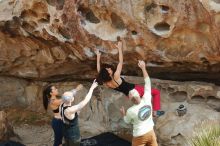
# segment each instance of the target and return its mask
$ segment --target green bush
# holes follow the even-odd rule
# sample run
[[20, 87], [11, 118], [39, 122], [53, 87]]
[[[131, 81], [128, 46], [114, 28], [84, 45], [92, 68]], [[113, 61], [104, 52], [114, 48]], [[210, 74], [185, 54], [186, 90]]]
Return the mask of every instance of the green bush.
[[206, 122], [202, 122], [198, 127], [197, 126], [193, 133], [193, 137], [189, 138], [189, 142], [188, 142], [190, 146], [220, 146], [220, 122], [218, 121], [204, 121]]

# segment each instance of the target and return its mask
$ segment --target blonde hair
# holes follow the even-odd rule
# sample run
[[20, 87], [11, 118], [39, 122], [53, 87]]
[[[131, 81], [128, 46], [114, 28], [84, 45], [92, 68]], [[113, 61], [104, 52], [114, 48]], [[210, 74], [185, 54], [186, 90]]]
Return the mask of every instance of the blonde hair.
[[65, 92], [62, 96], [62, 98], [64, 103], [70, 103], [74, 97], [73, 92], [69, 91]]
[[141, 96], [140, 95], [136, 89], [133, 89], [129, 91], [129, 99], [132, 98], [138, 99], [136, 98]]
[[62, 99], [64, 103], [68, 103], [72, 101], [72, 99], [74, 99], [75, 94], [76, 96], [77, 90], [76, 89], [72, 89], [74, 90], [64, 92], [62, 96]]

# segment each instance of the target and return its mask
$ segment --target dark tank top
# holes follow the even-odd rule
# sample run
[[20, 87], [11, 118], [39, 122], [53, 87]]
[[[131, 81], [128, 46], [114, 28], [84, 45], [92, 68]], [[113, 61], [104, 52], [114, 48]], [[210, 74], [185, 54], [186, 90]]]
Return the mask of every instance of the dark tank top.
[[68, 107], [72, 107], [70, 106], [65, 106], [67, 107], [62, 106], [64, 105], [64, 102], [61, 106], [61, 116], [64, 124], [65, 124], [73, 126], [78, 126], [78, 115], [76, 111], [75, 116], [72, 120], [71, 120], [66, 117], [64, 113], [64, 112]]
[[135, 88], [135, 84], [129, 83], [124, 80], [124, 78], [120, 78], [122, 79], [122, 83], [120, 85], [114, 80], [119, 86], [116, 88], [114, 88], [114, 90], [124, 93], [127, 97], [129, 93], [129, 91], [130, 91]]
[[64, 113], [64, 112], [69, 106], [64, 107], [64, 102], [61, 106], [61, 115], [63, 123], [63, 128], [62, 126], [63, 131], [63, 135], [65, 139], [68, 139], [72, 141], [79, 141], [80, 139], [80, 131], [78, 121], [78, 115], [76, 111], [75, 116], [72, 120], [71, 120], [66, 117]]

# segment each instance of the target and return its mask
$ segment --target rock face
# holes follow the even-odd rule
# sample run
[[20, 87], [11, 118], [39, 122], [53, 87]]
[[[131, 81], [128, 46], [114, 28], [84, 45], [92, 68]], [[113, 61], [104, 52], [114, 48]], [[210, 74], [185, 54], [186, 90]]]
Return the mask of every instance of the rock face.
[[[27, 105], [27, 99], [25, 99], [25, 87], [26, 87], [28, 82], [24, 80], [14, 78], [4, 77], [0, 77], [0, 82], [1, 86], [0, 91], [1, 92], [0, 99], [0, 107], [10, 107], [8, 106], [18, 104], [16, 105], [20, 106], [24, 105], [23, 106]], [[31, 98], [28, 99], [31, 100]]]
[[[175, 145], [183, 146], [186, 141], [186, 138], [191, 136], [193, 133], [193, 129], [201, 122], [209, 120], [212, 121], [220, 121], [220, 87], [213, 84], [209, 84], [202, 82], [180, 82], [164, 80], [152, 79], [152, 86], [160, 90], [161, 92], [161, 102], [162, 110], [166, 111], [165, 115], [155, 119], [155, 129], [159, 142], [165, 146], [177, 146]], [[91, 100], [85, 108], [80, 112], [80, 126], [82, 137], [89, 137], [108, 131], [112, 132], [128, 140], [131, 140], [131, 125], [125, 124], [120, 114], [119, 110], [121, 106], [129, 107], [133, 104], [121, 93], [101, 86], [99, 86], [94, 92]], [[0, 89], [4, 89], [3, 86], [10, 86], [11, 89], [17, 89], [4, 97], [10, 101], [10, 104], [6, 101], [10, 107], [19, 106], [18, 101], [22, 101], [20, 105], [26, 105], [25, 110], [29, 110], [40, 113], [44, 112], [42, 104], [42, 87], [47, 84], [44, 82], [34, 82], [30, 83], [26, 82], [22, 84], [17, 85], [17, 79], [11, 80], [8, 79], [8, 82], [4, 84], [0, 84]], [[78, 92], [75, 99], [75, 103], [79, 103], [86, 95], [91, 84], [87, 82], [59, 82], [57, 83], [53, 83], [59, 90], [60, 94], [75, 87], [80, 83], [83, 84], [84, 88]], [[177, 116], [176, 110], [181, 103], [188, 109], [184, 116]], [[143, 84], [143, 78], [137, 77], [125, 77], [125, 80], [138, 84]], [[16, 102], [14, 99], [13, 95], [24, 95], [18, 97]], [[22, 132], [21, 138], [24, 137], [26, 132]], [[21, 143], [27, 142], [26, 139], [22, 139]], [[28, 143], [33, 142], [30, 138]], [[20, 84], [23, 80], [19, 80]], [[35, 119], [40, 119], [36, 117]]]
[[[84, 97], [89, 87], [89, 83], [85, 81], [94, 78], [96, 74], [96, 56], [94, 52], [94, 46], [102, 52], [102, 63], [117, 65], [118, 53], [115, 47], [117, 36], [121, 37], [124, 43], [123, 47], [124, 61], [123, 74], [141, 76], [141, 72], [137, 67], [137, 59], [147, 60], [147, 68], [151, 77], [162, 79], [185, 81], [207, 81], [212, 83], [208, 84], [204, 82], [179, 82], [163, 80], [153, 80], [153, 86], [161, 89], [162, 101], [162, 108], [166, 111], [165, 115], [157, 119], [155, 128], [160, 142], [166, 146], [182, 145], [186, 137], [190, 135], [197, 122], [205, 120], [220, 120], [220, 87], [220, 62], [220, 5], [219, 0], [131, 0], [25, 0], [0, 0], [0, 108], [12, 106], [21, 106], [36, 112], [43, 112], [41, 97], [42, 89], [46, 82], [65, 81], [56, 83], [61, 93], [77, 84], [66, 81], [77, 80], [84, 84], [85, 88], [79, 94], [78, 102]], [[132, 103], [126, 102], [122, 94], [100, 86], [95, 92], [94, 97], [82, 112], [80, 119], [82, 124], [81, 128], [84, 136], [95, 135], [105, 131], [112, 131], [120, 135], [127, 131], [129, 135], [131, 128], [123, 122], [118, 111], [121, 105], [129, 107]], [[175, 115], [176, 108], [183, 103], [187, 108], [187, 114], [181, 117]], [[143, 83], [139, 78], [126, 78], [132, 82]]]
[[119, 36], [125, 40], [124, 51], [125, 65], [123, 70], [124, 74], [131, 75], [137, 75], [140, 73], [135, 70], [137, 59], [143, 59], [148, 61], [149, 72], [155, 77], [163, 79], [188, 80], [202, 80], [212, 82], [219, 83], [220, 62], [219, 37], [220, 18], [219, 11], [220, 3], [216, 0], [181, 0], [177, 1], [173, 0], [168, 1], [160, 0], [134, 0], [130, 1], [120, 0], [113, 0], [109, 1], [103, 0], [44, 0], [21, 0], [17, 1], [13, 0], [0, 0], [0, 46], [1, 50], [0, 57], [0, 74], [16, 76], [30, 79], [45, 80], [82, 79], [92, 78], [96, 74], [95, 67], [95, 53], [91, 46], [95, 46], [103, 52], [102, 58], [102, 62], [115, 65], [117, 62], [117, 51], [114, 46], [117, 36]]

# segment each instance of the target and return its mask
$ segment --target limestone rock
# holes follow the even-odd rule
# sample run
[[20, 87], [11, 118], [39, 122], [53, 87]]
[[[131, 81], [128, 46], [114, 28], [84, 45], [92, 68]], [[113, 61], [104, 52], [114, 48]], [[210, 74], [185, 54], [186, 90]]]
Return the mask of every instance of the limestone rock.
[[[179, 82], [164, 80], [153, 80], [153, 86], [161, 90], [162, 109], [166, 111], [166, 115], [156, 120], [156, 130], [159, 141], [165, 145], [181, 145], [198, 121], [208, 120], [219, 120], [220, 102], [220, 53], [219, 45], [220, 12], [220, 4], [218, 0], [171, 0], [167, 1], [161, 0], [113, 0], [109, 1], [103, 0], [10, 0], [0, 0], [0, 108], [12, 106], [21, 106], [33, 111], [43, 111], [42, 102], [42, 88], [47, 82], [60, 81], [54, 85], [60, 89], [60, 93], [75, 86], [79, 82], [66, 82], [72, 80], [83, 82], [85, 86], [78, 96], [77, 102], [83, 99], [87, 92], [90, 84], [85, 81], [95, 78], [96, 74], [96, 56], [94, 52], [94, 46], [102, 52], [102, 63], [117, 65], [118, 61], [118, 52], [115, 47], [117, 36], [121, 37], [124, 43], [123, 49], [124, 59], [123, 74], [130, 75], [142, 76], [141, 71], [137, 69], [137, 59], [147, 60], [147, 68], [151, 77], [162, 79], [176, 80], [185, 82]], [[131, 105], [122, 94], [100, 86], [95, 92], [91, 101], [82, 111], [80, 118], [82, 122], [81, 129], [85, 130], [85, 135], [94, 135], [106, 131], [112, 131], [118, 134], [124, 133], [131, 134], [131, 127], [123, 122], [118, 111], [121, 105], [125, 105], [127, 108]], [[187, 107], [187, 114], [182, 117], [175, 116], [175, 110], [181, 103]], [[143, 84], [142, 78], [135, 78], [125, 77], [132, 82]], [[205, 81], [213, 83], [197, 82], [186, 82], [189, 81]], [[86, 130], [95, 130], [87, 134]], [[88, 126], [94, 123], [94, 127]]]
[[[219, 37], [219, 2], [216, 0], [197, 0], [177, 1], [173, 0], [169, 1], [157, 0], [134, 0], [130, 1], [122, 0], [113, 0], [109, 1], [103, 0], [94, 0], [90, 1], [86, 0], [58, 0], [21, 0], [17, 1], [13, 0], [0, 0], [0, 46], [1, 50], [0, 57], [0, 74], [18, 76], [18, 77], [42, 80], [53, 80], [94, 78], [96, 72], [95, 63], [95, 54], [92, 48], [94, 45], [103, 52], [102, 63], [117, 65], [117, 50], [114, 46], [117, 36], [119, 36], [125, 40], [124, 53], [125, 63], [123, 71], [125, 75], [140, 75], [136, 68], [136, 63], [137, 59], [143, 59], [148, 61], [149, 72], [155, 77], [163, 79], [188, 80], [200, 80], [219, 83], [220, 62]], [[87, 76], [84, 76], [85, 72]]]
[[0, 107], [8, 107], [13, 105], [16, 106], [24, 106], [28, 104], [26, 104], [25, 93], [25, 86], [27, 86], [27, 82], [25, 80], [13, 78], [5, 77], [0, 77]]

